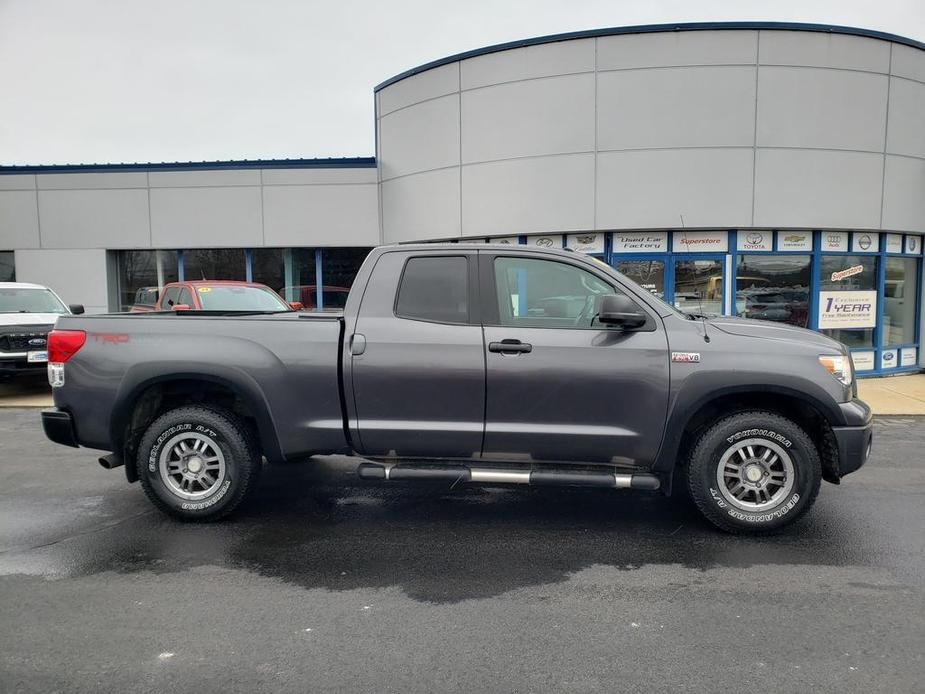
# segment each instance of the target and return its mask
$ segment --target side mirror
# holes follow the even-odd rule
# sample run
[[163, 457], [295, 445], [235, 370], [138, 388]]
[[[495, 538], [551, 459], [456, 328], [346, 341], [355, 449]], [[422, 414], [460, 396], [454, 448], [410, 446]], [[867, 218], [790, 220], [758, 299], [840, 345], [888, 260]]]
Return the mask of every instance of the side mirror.
[[69, 310], [72, 314], [77, 315], [84, 314], [85, 310], [84, 306], [80, 304], [71, 304], [67, 306]]
[[289, 304], [290, 308], [294, 311], [303, 311], [304, 307], [303, 303], [296, 301], [292, 301], [294, 302], [289, 302]]
[[190, 311], [190, 306], [187, 304], [174, 304], [171, 309], [175, 312], [186, 311]]
[[618, 326], [624, 328], [637, 328], [643, 326], [647, 320], [647, 315], [639, 309], [633, 301], [623, 294], [603, 295], [597, 319], [604, 325]]

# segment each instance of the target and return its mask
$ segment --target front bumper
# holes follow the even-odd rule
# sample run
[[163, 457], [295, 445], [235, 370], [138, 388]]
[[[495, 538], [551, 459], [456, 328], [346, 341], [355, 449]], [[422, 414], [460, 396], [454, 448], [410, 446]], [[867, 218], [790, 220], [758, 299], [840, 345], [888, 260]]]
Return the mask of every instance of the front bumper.
[[73, 420], [69, 412], [56, 409], [48, 409], [41, 412], [43, 428], [47, 438], [56, 443], [73, 447], [78, 447], [74, 427]]
[[47, 370], [47, 362], [28, 362], [26, 353], [19, 354], [17, 353], [12, 354], [0, 352], [0, 374], [6, 375], [27, 374], [38, 374]]
[[838, 450], [838, 473], [840, 478], [857, 470], [867, 462], [871, 453], [873, 433], [872, 412], [869, 406], [861, 400], [855, 399], [849, 402], [838, 405], [849, 425], [832, 427]]

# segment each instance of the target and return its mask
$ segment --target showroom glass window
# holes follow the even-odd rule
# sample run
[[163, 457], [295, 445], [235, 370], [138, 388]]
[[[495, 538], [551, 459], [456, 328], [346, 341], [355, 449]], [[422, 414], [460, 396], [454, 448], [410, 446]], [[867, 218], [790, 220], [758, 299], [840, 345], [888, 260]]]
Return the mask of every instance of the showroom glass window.
[[811, 255], [765, 255], [749, 254], [737, 256], [735, 314], [741, 317], [782, 322], [808, 328], [811, 274]]
[[[874, 256], [842, 255], [824, 255], [821, 260], [820, 271], [820, 287], [822, 291], [869, 291], [877, 289], [877, 268], [878, 258]], [[819, 331], [828, 335], [852, 348], [873, 346], [873, 327], [860, 328], [823, 329]], [[820, 306], [819, 311], [823, 311], [824, 307]]]
[[344, 308], [349, 289], [352, 285], [358, 271], [371, 249], [367, 248], [324, 248], [322, 252], [323, 300], [325, 308]]
[[243, 249], [192, 249], [183, 251], [184, 280], [188, 281], [209, 280], [234, 280], [245, 281], [246, 275], [245, 254]]
[[686, 312], [723, 315], [723, 261], [719, 259], [680, 259], [675, 260], [674, 270], [675, 274], [674, 305], [680, 310]]
[[275, 248], [260, 248], [251, 250], [251, 257], [252, 281], [266, 285], [277, 292], [282, 291], [285, 285], [285, 271], [283, 259], [283, 249]]
[[136, 305], [140, 308], [153, 308], [162, 287], [166, 284], [178, 280], [178, 255], [176, 251], [150, 250], [119, 251], [117, 258], [119, 303], [118, 310], [127, 311]]
[[646, 290], [664, 300], [664, 292], [665, 260], [618, 260], [615, 265], [617, 270]]
[[0, 254], [0, 282], [11, 282], [15, 280], [14, 251], [2, 251]]
[[883, 316], [882, 339], [884, 346], [894, 346], [914, 343], [918, 288], [917, 259], [911, 258], [887, 257], [885, 261], [885, 282], [883, 298]]

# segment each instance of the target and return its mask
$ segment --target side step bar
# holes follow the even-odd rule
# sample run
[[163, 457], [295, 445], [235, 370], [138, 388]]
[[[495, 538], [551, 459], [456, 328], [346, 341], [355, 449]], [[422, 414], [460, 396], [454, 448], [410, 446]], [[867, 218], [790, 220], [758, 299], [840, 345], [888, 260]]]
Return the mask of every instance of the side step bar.
[[587, 471], [549, 468], [532, 470], [469, 467], [460, 465], [432, 466], [407, 465], [397, 464], [389, 467], [381, 464], [364, 462], [358, 466], [357, 474], [363, 480], [391, 480], [457, 483], [461, 482], [484, 483], [524, 484], [550, 486], [582, 486], [633, 489], [653, 491], [660, 489], [660, 479], [652, 473], [624, 473], [601, 471]]

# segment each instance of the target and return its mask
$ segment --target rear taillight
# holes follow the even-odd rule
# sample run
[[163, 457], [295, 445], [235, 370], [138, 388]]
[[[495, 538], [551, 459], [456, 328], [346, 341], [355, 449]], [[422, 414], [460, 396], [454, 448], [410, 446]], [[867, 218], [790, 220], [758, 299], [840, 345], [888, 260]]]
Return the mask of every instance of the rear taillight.
[[47, 346], [49, 363], [65, 363], [78, 351], [82, 348], [86, 340], [86, 332], [78, 330], [52, 330], [48, 336]]

